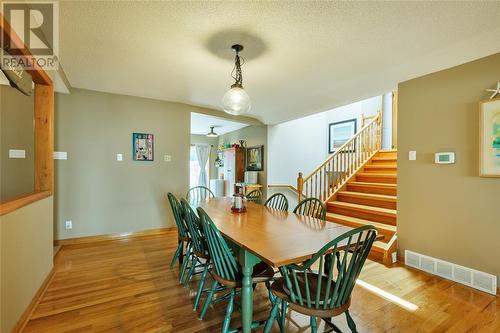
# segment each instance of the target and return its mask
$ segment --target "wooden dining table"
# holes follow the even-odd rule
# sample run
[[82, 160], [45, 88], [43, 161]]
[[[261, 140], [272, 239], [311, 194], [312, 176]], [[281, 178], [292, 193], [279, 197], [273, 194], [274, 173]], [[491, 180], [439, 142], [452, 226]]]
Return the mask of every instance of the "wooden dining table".
[[227, 197], [219, 197], [196, 203], [194, 206], [202, 207], [211, 218], [224, 237], [239, 247], [239, 260], [242, 267], [243, 278], [242, 282], [241, 301], [242, 329], [244, 333], [248, 333], [252, 330], [253, 312], [253, 300], [252, 273], [254, 265], [263, 261], [275, 268], [294, 263], [300, 263], [308, 259], [330, 241], [353, 228], [311, 217], [271, 208], [252, 202], [248, 202], [245, 213], [235, 213], [231, 212], [232, 199]]

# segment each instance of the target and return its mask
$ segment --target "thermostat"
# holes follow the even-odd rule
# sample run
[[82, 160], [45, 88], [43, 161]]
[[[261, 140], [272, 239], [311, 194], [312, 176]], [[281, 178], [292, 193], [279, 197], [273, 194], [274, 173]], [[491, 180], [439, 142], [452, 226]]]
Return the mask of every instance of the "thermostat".
[[440, 153], [435, 153], [435, 163], [438, 164], [454, 164], [455, 162], [455, 153], [453, 152], [438, 152]]

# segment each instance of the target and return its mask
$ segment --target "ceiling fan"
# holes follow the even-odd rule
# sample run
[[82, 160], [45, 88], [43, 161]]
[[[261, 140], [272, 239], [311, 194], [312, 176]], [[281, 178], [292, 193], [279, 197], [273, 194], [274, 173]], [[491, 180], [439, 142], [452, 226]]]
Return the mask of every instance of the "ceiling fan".
[[208, 137], [217, 137], [218, 135], [218, 134], [214, 132], [214, 128], [217, 126], [210, 126], [210, 132], [205, 135]]

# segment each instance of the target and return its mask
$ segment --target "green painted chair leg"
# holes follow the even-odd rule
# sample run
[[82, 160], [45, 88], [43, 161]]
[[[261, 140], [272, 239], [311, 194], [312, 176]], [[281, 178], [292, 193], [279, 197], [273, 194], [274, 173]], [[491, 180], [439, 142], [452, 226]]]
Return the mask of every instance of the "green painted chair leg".
[[232, 288], [230, 297], [229, 302], [226, 309], [226, 313], [222, 328], [222, 333], [227, 333], [230, 325], [232, 312], [233, 312], [234, 302], [235, 292], [234, 288], [233, 290]]
[[313, 316], [310, 317], [311, 332], [313, 333], [317, 333], [317, 327], [316, 318]]
[[277, 315], [279, 299], [276, 297], [273, 302], [273, 306], [269, 316], [267, 320], [264, 328], [263, 333], [268, 333], [271, 331], [272, 327]]
[[204, 272], [203, 270], [202, 276], [199, 282], [198, 289], [195, 300], [193, 308], [193, 310], [196, 310], [198, 306], [201, 295], [203, 291], [204, 284], [207, 276], [208, 268], [208, 263], [205, 263]]
[[192, 249], [190, 245], [189, 245], [187, 250], [185, 260], [183, 263], [181, 270], [181, 274], [179, 279], [179, 283], [183, 283], [181, 282], [185, 279], [184, 278], [188, 264], [191, 258], [191, 251]]
[[354, 321], [349, 312], [350, 311], [347, 311], [345, 312], [348, 325], [352, 332], [353, 333], [357, 333], [356, 325]]
[[218, 284], [217, 281], [214, 281], [203, 306], [202, 311], [199, 318], [202, 321], [207, 311], [208, 307], [211, 303], [212, 301], [213, 295]]
[[192, 255], [192, 259], [191, 266], [185, 280], [184, 279], [183, 288], [185, 288], [186, 287], [193, 275], [197, 262], [197, 257], [194, 255]]
[[179, 242], [179, 243], [174, 255], [170, 264], [170, 268], [173, 268], [174, 265], [176, 260], [179, 258], [180, 253], [183, 246], [183, 242]]
[[280, 319], [281, 325], [280, 324], [281, 332], [281, 333], [285, 332], [285, 325], [286, 317], [287, 307], [288, 303], [286, 301], [282, 300], [282, 302], [281, 307], [282, 311]]

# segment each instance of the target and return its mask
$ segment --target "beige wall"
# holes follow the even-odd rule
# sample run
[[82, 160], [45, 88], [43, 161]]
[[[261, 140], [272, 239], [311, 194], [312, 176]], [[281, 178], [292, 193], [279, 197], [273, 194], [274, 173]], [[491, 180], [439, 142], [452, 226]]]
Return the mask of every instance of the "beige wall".
[[239, 140], [246, 140], [246, 147], [250, 147], [255, 146], [264, 145], [264, 170], [261, 172], [259, 172], [259, 182], [263, 187], [263, 193], [266, 197], [267, 181], [267, 161], [268, 163], [267, 154], [267, 126], [263, 125], [254, 125], [246, 127], [239, 130], [235, 131], [219, 136], [219, 143], [239, 143]]
[[214, 165], [215, 160], [217, 156], [217, 152], [218, 138], [216, 137], [208, 137], [204, 135], [191, 134], [191, 144], [197, 144], [212, 145], [209, 160], [209, 180], [212, 179], [216, 179], [218, 178], [217, 173], [217, 169]]
[[27, 307], [52, 268], [53, 262], [53, 198], [49, 197], [19, 209], [0, 218], [0, 225], [1, 283], [1, 333], [9, 333]]
[[[127, 232], [173, 226], [174, 224], [165, 196], [169, 190], [177, 195], [184, 195], [188, 188], [188, 167], [190, 136], [190, 111], [196, 111], [196, 108], [181, 104], [127, 96], [74, 89], [70, 95], [56, 94], [56, 151], [67, 151], [69, 160], [56, 161], [56, 181], [55, 216], [56, 240], [76, 237]], [[132, 132], [151, 133], [155, 135], [155, 162], [132, 161]], [[64, 224], [66, 220], [73, 220], [73, 229], [65, 231]], [[116, 153], [123, 153], [124, 160], [120, 162], [116, 161]], [[165, 154], [171, 155], [172, 162], [164, 162]]]
[[[0, 150], [0, 202], [14, 197], [34, 191], [34, 96], [26, 96], [10, 86], [0, 85]], [[13, 159], [9, 158], [9, 149], [21, 149], [26, 151], [26, 159]]]
[[[493, 87], [500, 79], [500, 53], [473, 62], [399, 84], [398, 143], [398, 229], [400, 255], [407, 249], [500, 276], [500, 214], [498, 208], [500, 201], [500, 179], [478, 178], [478, 102], [488, 96], [484, 89]], [[433, 163], [434, 153], [440, 151], [455, 151], [457, 163], [452, 165], [437, 165]], [[417, 161], [408, 161], [408, 150], [417, 150]]]

